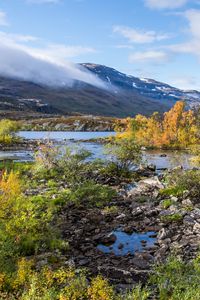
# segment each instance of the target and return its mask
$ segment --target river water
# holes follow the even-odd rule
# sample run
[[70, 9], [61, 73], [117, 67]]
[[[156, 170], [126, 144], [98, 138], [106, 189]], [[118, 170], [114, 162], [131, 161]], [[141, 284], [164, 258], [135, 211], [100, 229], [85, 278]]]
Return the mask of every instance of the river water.
[[[106, 156], [104, 149], [104, 146], [99, 143], [92, 142], [88, 142], [89, 139], [103, 138], [115, 135], [115, 132], [64, 132], [52, 131], [48, 132], [44, 131], [20, 131], [17, 135], [23, 138], [33, 140], [52, 140], [56, 143], [63, 146], [69, 145], [73, 146], [78, 144], [79, 146], [84, 148], [88, 150], [93, 154], [92, 158], [105, 158]], [[191, 168], [194, 166], [191, 161], [192, 156], [187, 153], [183, 151], [165, 151], [156, 150], [152, 151], [144, 151], [144, 162], [151, 163], [156, 165], [157, 169], [170, 168], [175, 167], [181, 165], [186, 169]], [[34, 154], [32, 151], [26, 151], [0, 151], [0, 160], [11, 159], [21, 161], [29, 161], [33, 160]], [[167, 156], [163, 156], [164, 153]]]

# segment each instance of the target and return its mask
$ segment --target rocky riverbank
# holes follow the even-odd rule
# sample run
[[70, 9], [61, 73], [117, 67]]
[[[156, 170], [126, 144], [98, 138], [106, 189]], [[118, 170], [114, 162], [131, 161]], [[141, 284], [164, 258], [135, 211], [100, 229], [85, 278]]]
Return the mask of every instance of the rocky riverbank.
[[[162, 192], [165, 188], [165, 184], [162, 180], [162, 176], [158, 177], [152, 167], [139, 171], [138, 175], [141, 179], [144, 174], [146, 177], [134, 183], [132, 188], [124, 182], [120, 182], [115, 178], [108, 178], [96, 177], [96, 181], [110, 185], [118, 192], [116, 197], [111, 201], [107, 207], [101, 208], [88, 208], [84, 205], [77, 206], [71, 203], [66, 205], [62, 210], [60, 216], [60, 227], [63, 239], [68, 242], [70, 251], [64, 254], [56, 253], [54, 259], [62, 262], [61, 264], [73, 265], [77, 268], [86, 267], [92, 276], [100, 273], [107, 278], [115, 285], [117, 289], [121, 289], [133, 287], [136, 283], [141, 282], [145, 283], [148, 277], [152, 272], [152, 267], [157, 263], [164, 262], [169, 255], [173, 254], [181, 256], [185, 261], [189, 261], [197, 256], [200, 244], [200, 205], [190, 197], [190, 193], [186, 190], [182, 196], [175, 197], [174, 195], [163, 196]], [[150, 233], [149, 238], [153, 238], [154, 242], [149, 247], [148, 240], [144, 240], [139, 241], [140, 245], [139, 250], [124, 253], [124, 249], [133, 246], [134, 242], [129, 239], [129, 245], [123, 241], [118, 240], [118, 254], [116, 255], [114, 248], [117, 239], [116, 232], [117, 230], [130, 237], [135, 235], [146, 234]], [[39, 258], [38, 265], [47, 264], [50, 254], [47, 253]], [[99, 247], [99, 245], [106, 246], [109, 251], [105, 254]], [[29, 191], [33, 194], [39, 192], [37, 191]]]
[[125, 128], [125, 120], [109, 117], [99, 117], [88, 115], [90, 116], [82, 116], [64, 117], [54, 118], [42, 119], [44, 118], [38, 119], [33, 119], [22, 122], [22, 130], [41, 131], [92, 131], [96, 132], [100, 131], [104, 132], [109, 131], [114, 131], [116, 125], [123, 129]]
[[40, 145], [44, 144], [45, 143], [41, 140], [36, 140], [28, 139], [30, 140], [19, 138], [18, 140], [18, 138], [14, 141], [12, 141], [11, 145], [9, 142], [8, 144], [0, 143], [0, 151], [19, 151], [23, 150], [28, 151], [36, 151]]

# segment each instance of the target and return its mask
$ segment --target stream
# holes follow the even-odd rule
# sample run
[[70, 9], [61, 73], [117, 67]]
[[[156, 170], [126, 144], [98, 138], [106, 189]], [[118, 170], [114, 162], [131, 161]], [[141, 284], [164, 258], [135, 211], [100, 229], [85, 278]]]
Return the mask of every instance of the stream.
[[[92, 159], [100, 158], [101, 159], [105, 159], [106, 155], [104, 151], [104, 147], [102, 144], [94, 142], [90, 142], [87, 140], [107, 137], [115, 135], [115, 132], [68, 132], [48, 131], [50, 132], [42, 131], [20, 131], [18, 134], [19, 137], [29, 140], [46, 140], [50, 141], [53, 140], [55, 144], [61, 145], [63, 147], [75, 144], [88, 150], [92, 153]], [[193, 168], [194, 166], [191, 161], [191, 155], [184, 151], [167, 151], [155, 150], [149, 151], [144, 151], [144, 161], [150, 164], [155, 164], [158, 170], [162, 170], [168, 168], [173, 168], [180, 165], [187, 169]], [[0, 151], [0, 160], [6, 160], [6, 159], [18, 161], [31, 161], [34, 159], [34, 155], [33, 151], [23, 150], [19, 151]]]

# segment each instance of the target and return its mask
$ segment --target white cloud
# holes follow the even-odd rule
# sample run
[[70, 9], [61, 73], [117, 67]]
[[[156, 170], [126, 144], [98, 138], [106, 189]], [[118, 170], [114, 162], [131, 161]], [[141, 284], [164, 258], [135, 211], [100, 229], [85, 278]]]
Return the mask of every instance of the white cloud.
[[194, 10], [190, 10], [186, 11], [185, 16], [188, 19], [189, 23], [189, 29], [192, 36], [197, 39], [200, 40], [200, 10], [198, 10], [192, 9]]
[[67, 61], [68, 58], [74, 56], [79, 55], [82, 53], [87, 53], [95, 49], [80, 47], [69, 47], [62, 45], [53, 45], [42, 47], [36, 47], [30, 46], [27, 42], [34, 39], [33, 37], [13, 34], [8, 34], [0, 31], [0, 75], [17, 78], [19, 79], [32, 81], [38, 83], [53, 86], [71, 86], [76, 79], [102, 88], [106, 88], [104, 83], [85, 69]]
[[48, 44], [48, 45], [42, 48], [29, 48], [29, 53], [41, 59], [49, 60], [50, 61], [55, 63], [59, 63], [65, 65], [67, 59], [77, 57], [77, 56], [86, 54], [91, 53], [95, 53], [96, 51], [95, 49], [90, 47], [76, 46], [68, 46], [60, 44]]
[[183, 16], [187, 19], [188, 23], [188, 29], [187, 31], [190, 36], [190, 38], [187, 42], [179, 44], [172, 45], [167, 48], [170, 50], [176, 53], [183, 53], [188, 54], [186, 53], [192, 54], [198, 57], [200, 61], [200, 20], [200, 10], [196, 10], [192, 9], [194, 10], [189, 10], [184, 13]]
[[113, 28], [113, 32], [118, 33], [128, 40], [131, 43], [141, 44], [146, 43], [150, 43], [167, 39], [170, 36], [167, 34], [159, 34], [154, 31], [144, 31], [136, 30], [136, 29], [124, 26], [114, 26]]
[[173, 9], [181, 7], [187, 3], [189, 1], [187, 0], [145, 0], [145, 4], [149, 7], [153, 9]]
[[20, 42], [18, 43], [25, 42], [34, 42], [38, 40], [39, 40], [39, 38], [34, 36], [28, 35], [14, 34], [6, 33], [2, 31], [0, 31], [0, 37], [1, 41], [6, 42], [14, 43], [15, 42]]
[[129, 60], [131, 63], [136, 62], [144, 63], [148, 62], [153, 63], [159, 63], [166, 62], [169, 58], [169, 56], [167, 52], [162, 51], [150, 50], [151, 51], [137, 52], [133, 53], [129, 56]]
[[7, 20], [7, 16], [5, 12], [0, 10], [0, 26], [8, 26], [9, 24]]
[[120, 45], [116, 45], [115, 48], [120, 49], [133, 49], [135, 48], [131, 45], [122, 44]]
[[189, 76], [185, 74], [184, 76], [175, 77], [171, 77], [169, 81], [168, 80], [169, 84], [173, 84], [172, 85], [184, 90], [191, 90], [195, 89], [199, 90], [200, 88], [200, 84], [198, 79], [192, 76]]

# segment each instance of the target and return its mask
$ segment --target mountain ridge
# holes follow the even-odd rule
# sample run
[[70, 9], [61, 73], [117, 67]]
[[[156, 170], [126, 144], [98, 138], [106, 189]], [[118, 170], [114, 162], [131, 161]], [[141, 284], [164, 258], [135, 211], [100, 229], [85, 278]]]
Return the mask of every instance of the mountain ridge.
[[19, 113], [43, 113], [47, 115], [52, 114], [62, 115], [83, 114], [87, 114], [118, 117], [132, 117], [139, 113], [149, 115], [155, 111], [164, 112], [171, 108], [177, 100], [185, 100], [189, 107], [200, 104], [200, 92], [194, 90], [188, 91], [184, 91], [153, 79], [144, 78], [140, 78], [125, 74], [106, 66], [89, 63], [82, 63], [81, 66], [85, 68], [89, 72], [103, 81], [108, 89], [103, 89], [78, 81], [71, 87], [50, 87], [27, 81], [0, 76], [0, 110]]

